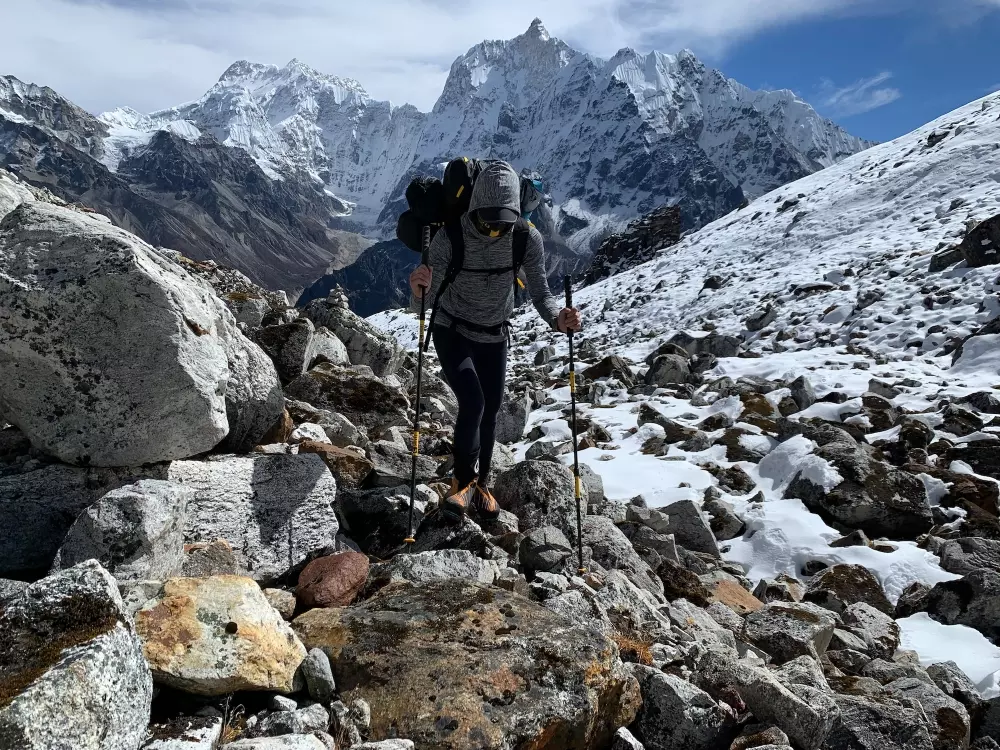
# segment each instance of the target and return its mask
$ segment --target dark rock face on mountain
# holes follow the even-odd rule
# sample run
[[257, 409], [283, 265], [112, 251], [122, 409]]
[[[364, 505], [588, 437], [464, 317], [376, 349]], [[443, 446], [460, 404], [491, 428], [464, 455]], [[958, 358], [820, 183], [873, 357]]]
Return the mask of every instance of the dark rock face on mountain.
[[362, 252], [355, 262], [346, 267], [323, 276], [306, 289], [299, 298], [298, 304], [303, 305], [315, 299], [324, 299], [338, 285], [343, 288], [354, 312], [364, 317], [389, 309], [405, 307], [409, 304], [408, 276], [418, 265], [421, 256], [410, 250], [399, 240], [390, 240], [373, 245]]
[[[299, 182], [270, 180], [244, 151], [225, 147], [207, 135], [194, 144], [164, 130], [154, 135], [147, 146], [121, 161], [115, 174], [90, 154], [99, 151], [99, 144], [89, 147], [86, 127], [62, 138], [57, 131], [0, 117], [0, 163], [33, 185], [46, 187], [63, 200], [81, 203], [108, 216], [116, 224], [156, 246], [169, 247], [197, 260], [215, 260], [238, 269], [255, 281], [271, 289], [299, 290], [331, 267], [339, 267], [351, 262], [367, 242], [356, 235], [332, 228], [332, 217], [345, 210], [340, 201]], [[63, 100], [63, 110], [74, 106]]]
[[603, 242], [595, 255], [590, 268], [584, 278], [584, 283], [588, 285], [619, 272], [651, 260], [658, 250], [675, 244], [680, 240], [682, 218], [680, 206], [664, 206], [635, 222], [631, 223], [625, 232], [611, 236]]

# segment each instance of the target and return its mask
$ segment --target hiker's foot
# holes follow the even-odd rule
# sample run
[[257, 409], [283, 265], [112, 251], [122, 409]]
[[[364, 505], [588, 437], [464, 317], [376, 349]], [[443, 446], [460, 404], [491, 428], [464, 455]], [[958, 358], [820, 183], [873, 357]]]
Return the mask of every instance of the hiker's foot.
[[463, 520], [472, 502], [473, 498], [476, 493], [476, 484], [474, 480], [460, 489], [457, 481], [453, 478], [451, 490], [442, 503], [442, 511], [448, 519], [458, 523]]
[[475, 486], [475, 492], [472, 500], [472, 504], [477, 513], [483, 518], [487, 520], [494, 520], [499, 516], [500, 508], [496, 500], [488, 489], [482, 485], [477, 483]]

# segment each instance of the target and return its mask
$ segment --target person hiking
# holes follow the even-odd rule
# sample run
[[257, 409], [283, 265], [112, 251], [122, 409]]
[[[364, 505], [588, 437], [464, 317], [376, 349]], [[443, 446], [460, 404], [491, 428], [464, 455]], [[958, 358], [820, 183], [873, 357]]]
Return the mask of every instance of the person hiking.
[[[471, 507], [487, 520], [499, 516], [499, 506], [487, 486], [494, 448], [496, 420], [504, 398], [510, 318], [514, 309], [513, 229], [521, 216], [520, 177], [506, 162], [488, 162], [474, 183], [468, 211], [460, 219], [465, 248], [463, 266], [438, 301], [437, 296], [453, 253], [447, 231], [437, 232], [430, 246], [429, 265], [420, 265], [410, 274], [411, 309], [420, 310], [421, 294], [426, 294], [425, 305], [439, 305], [431, 332], [445, 379], [456, 395], [459, 407], [454, 434], [454, 474], [450, 491], [441, 508], [451, 520], [461, 520]], [[564, 333], [581, 329], [581, 314], [576, 308], [563, 308], [549, 290], [545, 272], [543, 240], [537, 229], [531, 225], [522, 267], [531, 301], [544, 321], [554, 329]]]

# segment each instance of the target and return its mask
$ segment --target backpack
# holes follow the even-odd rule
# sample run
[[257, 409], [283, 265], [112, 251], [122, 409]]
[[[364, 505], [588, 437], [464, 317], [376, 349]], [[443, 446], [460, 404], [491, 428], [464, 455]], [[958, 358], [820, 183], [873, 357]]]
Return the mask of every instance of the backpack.
[[[427, 331], [427, 342], [429, 342], [440, 300], [446, 290], [461, 272], [495, 274], [513, 271], [515, 292], [524, 285], [518, 276], [525, 257], [532, 224], [526, 218], [519, 218], [513, 229], [513, 262], [511, 267], [491, 269], [464, 269], [465, 244], [461, 226], [461, 218], [468, 210], [474, 184], [484, 165], [480, 161], [463, 157], [449, 162], [445, 169], [443, 179], [418, 177], [411, 181], [405, 192], [408, 208], [399, 218], [397, 225], [397, 238], [413, 251], [422, 252], [422, 235], [425, 225], [431, 228], [431, 239], [441, 228], [447, 233], [452, 250], [451, 259], [436, 297]], [[482, 326], [452, 316], [455, 321], [470, 329], [492, 334], [505, 331], [505, 324], [492, 327]], [[522, 177], [522, 197], [532, 193], [524, 189]], [[536, 200], [530, 209], [538, 207]]]

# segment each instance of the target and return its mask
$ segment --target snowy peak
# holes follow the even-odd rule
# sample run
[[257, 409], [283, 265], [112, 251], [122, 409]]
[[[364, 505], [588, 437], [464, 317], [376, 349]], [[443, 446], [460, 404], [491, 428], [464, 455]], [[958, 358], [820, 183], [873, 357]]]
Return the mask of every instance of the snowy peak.
[[13, 76], [0, 76], [0, 118], [34, 125], [47, 133], [92, 156], [99, 156], [102, 151], [102, 140], [107, 134], [107, 127], [100, 120], [60, 95], [51, 88], [23, 82]]

